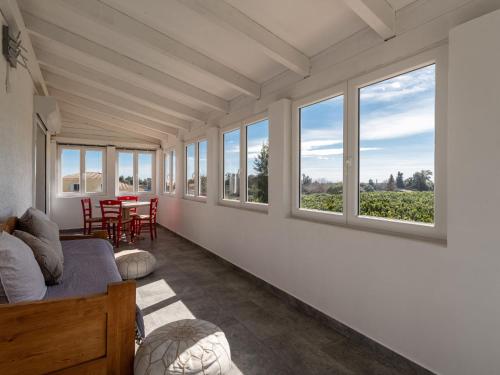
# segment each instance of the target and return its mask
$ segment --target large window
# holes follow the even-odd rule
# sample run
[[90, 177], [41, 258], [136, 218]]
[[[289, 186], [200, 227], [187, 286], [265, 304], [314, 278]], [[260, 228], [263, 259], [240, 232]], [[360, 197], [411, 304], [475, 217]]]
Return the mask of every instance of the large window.
[[259, 122], [246, 126], [246, 148], [247, 162], [246, 166], [247, 186], [247, 202], [268, 204], [268, 171], [269, 149], [269, 131], [268, 120], [264, 120]]
[[82, 195], [89, 194], [104, 193], [104, 165], [105, 149], [97, 148], [74, 146], [60, 146], [59, 150], [60, 170], [60, 192], [63, 194], [80, 194]]
[[330, 90], [295, 102], [293, 106], [294, 127], [293, 138], [297, 152], [294, 158], [293, 214], [303, 217], [403, 232], [434, 237], [443, 237], [444, 231], [443, 197], [439, 195], [443, 185], [439, 168], [445, 157], [444, 131], [439, 129], [438, 123], [443, 123], [439, 114], [440, 108], [436, 103], [445, 101], [439, 97], [439, 88], [446, 86], [444, 70], [439, 74], [441, 54], [429, 52], [344, 83]]
[[126, 150], [117, 150], [117, 189], [119, 194], [136, 193], [152, 193], [154, 184], [154, 152], [150, 151]]
[[268, 172], [269, 150], [269, 120], [260, 118], [258, 121], [250, 121], [242, 123], [239, 128], [226, 131], [222, 133], [223, 155], [223, 181], [222, 200], [231, 204], [237, 204], [244, 205], [249, 208], [264, 209], [269, 202], [268, 193]]
[[195, 196], [195, 184], [196, 176], [195, 169], [196, 145], [193, 143], [186, 146], [186, 195]]
[[370, 84], [359, 89], [359, 215], [423, 223], [434, 223], [434, 162], [435, 128], [435, 65], [430, 65], [394, 77]]
[[343, 141], [344, 135], [344, 95], [339, 95], [334, 97], [325, 99], [318, 102], [309, 103], [298, 109], [300, 122], [300, 197], [299, 206], [303, 209], [323, 211], [343, 214], [344, 206], [343, 190], [344, 183], [343, 179], [344, 149]]
[[170, 194], [175, 194], [175, 150], [170, 150], [165, 153], [164, 160], [164, 192]]
[[206, 198], [207, 194], [207, 152], [208, 144], [207, 140], [201, 140], [188, 144], [185, 148], [185, 195], [188, 197], [195, 197]]
[[223, 192], [223, 198], [229, 200], [240, 200], [240, 129], [237, 129], [223, 134], [223, 171], [224, 179], [223, 183], [224, 187]]
[[208, 163], [207, 165], [208, 149], [208, 141], [205, 140], [198, 143], [198, 165], [199, 185], [198, 192], [199, 196], [207, 197], [207, 171]]

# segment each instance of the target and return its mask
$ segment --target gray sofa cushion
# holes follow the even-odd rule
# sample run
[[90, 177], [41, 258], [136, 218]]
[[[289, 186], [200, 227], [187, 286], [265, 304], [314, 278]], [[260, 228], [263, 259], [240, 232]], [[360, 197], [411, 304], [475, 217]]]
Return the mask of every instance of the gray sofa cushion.
[[53, 222], [42, 212], [34, 208], [29, 208], [19, 220], [19, 229], [25, 232], [27, 232], [47, 243], [54, 249], [62, 264], [64, 261], [62, 246], [59, 237], [59, 228], [57, 224]]
[[36, 237], [27, 232], [15, 230], [13, 235], [15, 236], [23, 241], [30, 247], [41, 270], [47, 285], [53, 285], [58, 283], [61, 281], [63, 273], [63, 263], [51, 245], [43, 240]]
[[31, 249], [21, 240], [5, 232], [0, 232], [0, 280], [8, 301], [12, 303], [27, 301], [41, 300], [46, 293], [47, 289], [43, 276]]
[[77, 297], [106, 292], [108, 283], [122, 281], [115, 262], [113, 248], [108, 241], [100, 239], [85, 239], [79, 240], [62, 241], [62, 247], [65, 259], [64, 268], [64, 276], [61, 283], [49, 287], [45, 299]]

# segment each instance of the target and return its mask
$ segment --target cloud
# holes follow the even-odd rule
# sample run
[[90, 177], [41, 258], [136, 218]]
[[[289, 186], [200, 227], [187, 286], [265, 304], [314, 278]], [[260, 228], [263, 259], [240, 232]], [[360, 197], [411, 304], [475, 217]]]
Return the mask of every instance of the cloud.
[[392, 139], [401, 138], [426, 133], [433, 132], [435, 128], [434, 109], [424, 109], [422, 110], [383, 116], [370, 116], [370, 118], [361, 122], [360, 137], [362, 141]]
[[[327, 160], [329, 156], [343, 155], [343, 148], [327, 148], [329, 149], [309, 150], [302, 150], [301, 155], [303, 157], [316, 157], [321, 160]], [[383, 148], [377, 147], [361, 147], [359, 152], [374, 151], [383, 150]]]

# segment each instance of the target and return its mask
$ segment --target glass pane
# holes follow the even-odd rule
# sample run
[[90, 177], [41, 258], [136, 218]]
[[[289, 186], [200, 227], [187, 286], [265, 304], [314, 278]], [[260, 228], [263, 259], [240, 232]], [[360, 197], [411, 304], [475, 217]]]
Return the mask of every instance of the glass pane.
[[62, 188], [62, 192], [66, 193], [69, 192], [77, 193], [80, 192], [80, 150], [70, 149], [63, 149], [61, 152], [61, 168]]
[[118, 152], [118, 165], [119, 187], [119, 192], [134, 192], [133, 169], [133, 153], [129, 152]]
[[268, 203], [268, 172], [269, 142], [268, 121], [267, 119], [246, 127], [247, 134], [247, 202]]
[[171, 156], [171, 152], [169, 152], [165, 154], [164, 161], [164, 174], [165, 178], [164, 191], [168, 193], [171, 191], [170, 180], [171, 176], [170, 169]]
[[224, 148], [224, 199], [238, 200], [240, 196], [240, 130], [238, 129], [224, 134], [223, 144]]
[[300, 208], [338, 213], [343, 213], [343, 128], [344, 116], [343, 112], [344, 96], [342, 95], [300, 108]]
[[176, 155], [175, 151], [176, 150], [172, 151], [172, 183], [171, 192], [174, 193], [175, 193], [176, 187]]
[[191, 144], [186, 147], [186, 195], [195, 195], [195, 144]]
[[103, 192], [103, 151], [99, 150], [86, 150], [85, 153], [85, 189], [87, 193], [94, 193]]
[[359, 180], [359, 215], [427, 223], [434, 223], [434, 154], [435, 132], [435, 65], [431, 65], [359, 89], [359, 125], [360, 129]]
[[207, 196], [207, 151], [208, 143], [206, 140], [199, 142], [198, 147], [199, 169], [199, 196]]
[[153, 155], [150, 153], [138, 153], [138, 192], [152, 192], [152, 187]]

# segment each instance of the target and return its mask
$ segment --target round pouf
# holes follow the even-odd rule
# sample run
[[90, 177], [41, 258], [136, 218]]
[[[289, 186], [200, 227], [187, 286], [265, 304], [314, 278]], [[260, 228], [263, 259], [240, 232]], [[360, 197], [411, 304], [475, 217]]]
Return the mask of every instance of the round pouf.
[[141, 278], [148, 275], [155, 270], [156, 259], [152, 254], [146, 251], [136, 249], [134, 250], [125, 250], [115, 254], [116, 263], [120, 274], [124, 280]]
[[231, 368], [231, 356], [228, 342], [222, 330], [210, 322], [196, 319], [185, 319], [168, 324], [155, 330], [148, 335], [137, 351], [135, 359], [134, 375], [176, 375], [185, 374], [194, 375], [198, 374], [211, 375], [225, 375]]

